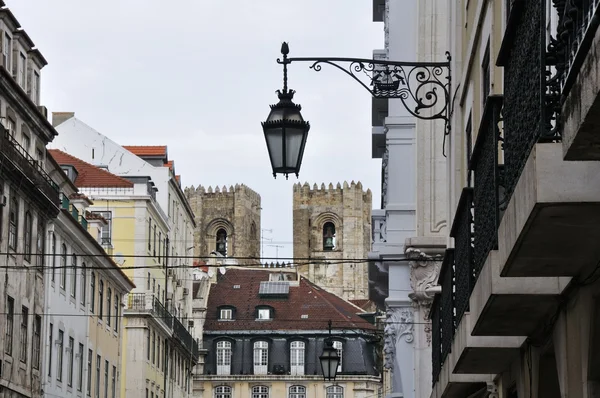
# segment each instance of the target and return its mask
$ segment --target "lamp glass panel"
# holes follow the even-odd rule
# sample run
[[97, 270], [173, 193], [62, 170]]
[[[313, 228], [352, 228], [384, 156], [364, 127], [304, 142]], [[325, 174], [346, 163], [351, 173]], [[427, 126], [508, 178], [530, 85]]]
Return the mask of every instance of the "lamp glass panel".
[[280, 108], [273, 108], [270, 113], [268, 117], [267, 121], [278, 121], [283, 119], [284, 111], [284, 109]]
[[272, 162], [272, 168], [277, 169], [283, 167], [283, 132], [282, 128], [278, 127], [274, 127], [266, 130], [265, 133], [268, 149], [269, 154]]
[[301, 152], [302, 144], [304, 137], [304, 129], [298, 128], [287, 128], [285, 137], [286, 141], [286, 162], [285, 166], [288, 168], [296, 168], [299, 163], [299, 157]]

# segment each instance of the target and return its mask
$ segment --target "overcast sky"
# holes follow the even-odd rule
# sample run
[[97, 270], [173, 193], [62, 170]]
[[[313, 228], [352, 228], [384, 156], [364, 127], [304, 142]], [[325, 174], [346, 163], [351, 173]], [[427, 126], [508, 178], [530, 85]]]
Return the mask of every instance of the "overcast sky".
[[54, 0], [6, 0], [7, 4], [50, 64], [42, 70], [41, 102], [51, 111], [74, 111], [78, 118], [122, 145], [166, 145], [184, 186], [247, 184], [262, 196], [262, 220], [263, 236], [273, 240], [265, 243], [263, 255], [275, 257], [277, 244], [280, 257], [292, 257], [292, 185], [297, 182], [323, 183], [359, 180], [373, 191], [373, 207], [379, 208], [381, 159], [371, 159], [371, 98], [363, 88], [339, 71], [325, 67], [319, 73], [308, 69], [309, 64], [291, 64], [289, 72], [289, 86], [297, 91], [295, 102], [302, 104], [304, 117], [312, 123], [299, 180], [294, 177], [273, 179], [261, 125], [269, 111], [268, 105], [277, 102], [275, 91], [282, 86], [282, 67], [276, 63], [281, 42], [287, 40], [290, 44], [290, 56], [329, 56], [370, 58], [374, 49], [383, 47], [383, 24], [372, 22], [372, 1], [364, 0]]

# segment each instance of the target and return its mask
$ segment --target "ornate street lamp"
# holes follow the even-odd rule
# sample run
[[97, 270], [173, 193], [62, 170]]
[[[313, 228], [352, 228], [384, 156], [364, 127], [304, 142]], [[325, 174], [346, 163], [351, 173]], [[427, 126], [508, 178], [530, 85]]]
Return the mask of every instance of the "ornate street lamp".
[[288, 45], [284, 42], [281, 49], [284, 61], [284, 82], [283, 91], [277, 90], [278, 96], [280, 101], [276, 104], [271, 106], [271, 111], [267, 119], [262, 125], [266, 141], [274, 177], [278, 174], [284, 174], [287, 180], [289, 174], [292, 173], [298, 176], [301, 164], [308, 133], [310, 127], [309, 122], [305, 121], [301, 114], [301, 106], [292, 102], [295, 90], [288, 90], [287, 83], [287, 55], [289, 51]]
[[266, 122], [262, 123], [274, 176], [279, 173], [287, 176], [291, 173], [298, 175], [306, 142], [309, 125], [300, 114], [301, 107], [292, 102], [294, 91], [287, 89], [287, 65], [293, 62], [312, 62], [310, 68], [319, 72], [324, 64], [331, 65], [347, 74], [365, 88], [374, 98], [389, 99], [399, 99], [410, 114], [417, 118], [427, 120], [443, 120], [445, 124], [445, 134], [449, 134], [451, 76], [450, 71], [450, 54], [446, 52], [447, 62], [407, 62], [352, 58], [332, 58], [308, 57], [288, 58], [289, 46], [285, 41], [281, 46], [282, 59], [277, 58], [277, 63], [283, 64], [284, 82], [283, 91], [278, 91], [280, 102], [271, 106], [271, 112]]
[[322, 354], [319, 358], [321, 364], [324, 380], [335, 380], [340, 359], [338, 355], [337, 351], [333, 346], [333, 342], [331, 338], [331, 319], [328, 324], [329, 328], [329, 337], [325, 341], [325, 346]]

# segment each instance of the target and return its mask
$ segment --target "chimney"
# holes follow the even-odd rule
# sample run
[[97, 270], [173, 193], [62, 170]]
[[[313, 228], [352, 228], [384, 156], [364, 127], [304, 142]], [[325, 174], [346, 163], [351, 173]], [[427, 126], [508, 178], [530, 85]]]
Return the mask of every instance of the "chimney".
[[72, 112], [52, 112], [52, 123], [53, 127], [55, 127], [61, 124], [67, 120], [74, 117], [76, 113]]

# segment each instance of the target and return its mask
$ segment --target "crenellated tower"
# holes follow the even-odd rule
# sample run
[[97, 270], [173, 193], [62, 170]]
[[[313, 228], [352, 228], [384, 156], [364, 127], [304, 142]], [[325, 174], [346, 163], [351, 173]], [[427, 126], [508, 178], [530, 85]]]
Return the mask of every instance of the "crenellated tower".
[[185, 194], [195, 215], [196, 227], [194, 235], [194, 255], [199, 256], [207, 256], [212, 252], [217, 252], [226, 257], [243, 257], [256, 258], [256, 260], [239, 260], [240, 264], [260, 263], [261, 198], [259, 194], [242, 183], [227, 187], [211, 187], [205, 188], [201, 185], [195, 188], [189, 187], [185, 189]]
[[368, 299], [368, 262], [359, 260], [366, 260], [371, 247], [371, 219], [372, 197], [370, 190], [363, 191], [363, 184], [353, 182], [334, 185], [330, 183], [327, 188], [323, 183], [319, 188], [315, 183], [311, 189], [308, 183], [293, 185], [293, 226], [294, 256], [297, 260], [299, 272], [310, 280], [329, 291], [348, 300]]

